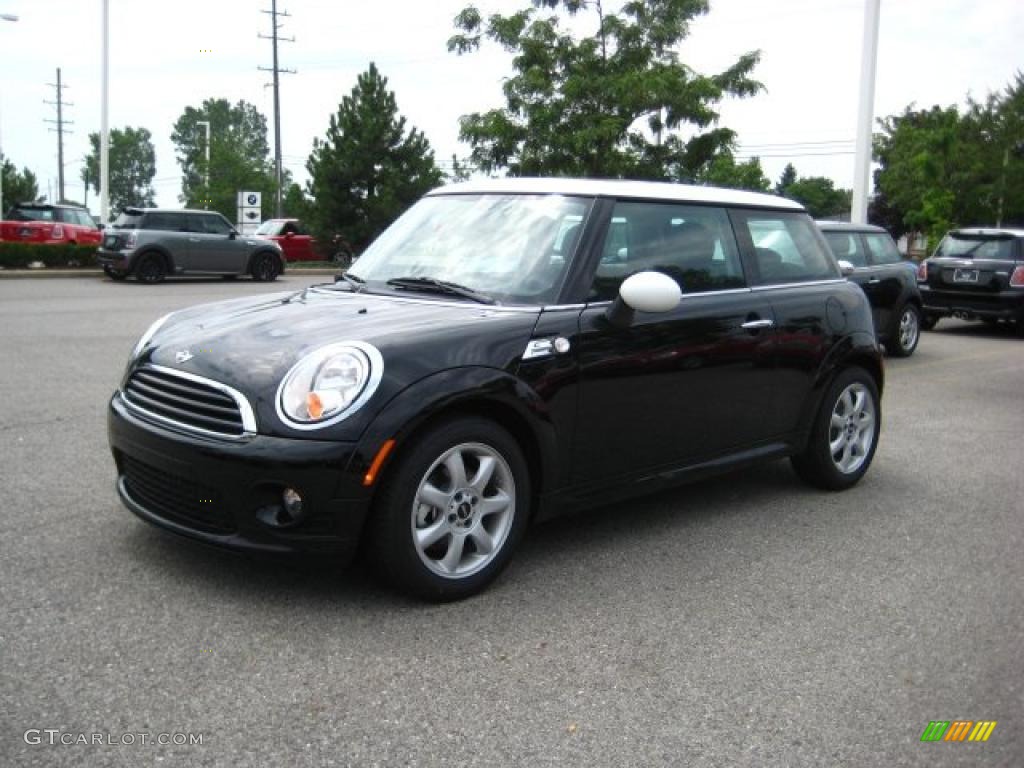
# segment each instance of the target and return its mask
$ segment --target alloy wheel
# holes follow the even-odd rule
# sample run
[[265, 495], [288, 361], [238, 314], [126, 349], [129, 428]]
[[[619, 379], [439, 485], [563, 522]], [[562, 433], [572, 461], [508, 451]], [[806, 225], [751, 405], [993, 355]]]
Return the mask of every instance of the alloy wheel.
[[829, 430], [829, 450], [833, 463], [839, 471], [845, 474], [852, 474], [862, 466], [870, 454], [875, 434], [876, 408], [871, 394], [865, 385], [855, 381], [845, 388], [839, 396], [833, 409]]
[[411, 524], [414, 547], [422, 562], [434, 573], [446, 578], [460, 579], [478, 572], [494, 560], [504, 545], [515, 517], [516, 501], [515, 481], [508, 463], [493, 447], [480, 443], [462, 443], [448, 450], [436, 459], [420, 481], [411, 509]]

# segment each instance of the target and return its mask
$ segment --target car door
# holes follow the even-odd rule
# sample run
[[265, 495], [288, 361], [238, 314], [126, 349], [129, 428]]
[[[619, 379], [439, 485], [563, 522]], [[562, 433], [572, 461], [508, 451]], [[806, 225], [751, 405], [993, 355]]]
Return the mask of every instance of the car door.
[[231, 236], [235, 229], [217, 212], [191, 214], [190, 218], [193, 220], [202, 255], [202, 266], [196, 268], [201, 271], [225, 274], [243, 272], [248, 251], [243, 239]]
[[871, 268], [870, 288], [872, 292], [869, 296], [875, 316], [876, 332], [889, 335], [905, 301], [906, 286], [916, 281], [912, 271], [903, 261], [891, 237], [886, 232], [864, 232], [862, 236]]
[[290, 238], [292, 251], [288, 256], [288, 260], [305, 261], [314, 260], [313, 247], [313, 238], [305, 229], [301, 224], [296, 222], [294, 225], [294, 235]]
[[858, 232], [851, 230], [824, 231], [824, 236], [837, 260], [844, 260], [854, 266], [854, 272], [847, 278], [860, 286], [869, 300], [872, 310], [872, 315], [876, 332], [883, 327], [883, 319], [879, 313], [879, 280], [875, 267], [870, 264], [865, 244]]
[[845, 327], [848, 309], [835, 287], [846, 282], [830, 254], [820, 231], [806, 213], [777, 211], [732, 210], [730, 214], [744, 257], [744, 263], [755, 293], [770, 304], [776, 323], [772, 410], [762, 415], [773, 433], [793, 435], [799, 431], [807, 403], [811, 401], [827, 356]]
[[[601, 484], [636, 472], [660, 471], [703, 461], [757, 445], [773, 437], [762, 414], [771, 411], [775, 376], [771, 364], [774, 334], [772, 309], [766, 297], [749, 289], [725, 209], [656, 202], [619, 201], [614, 207], [599, 258], [594, 260], [590, 299], [579, 318], [578, 355], [580, 391], [572, 470], [573, 484]], [[636, 313], [628, 328], [610, 325], [606, 313], [623, 280], [630, 274], [650, 270], [664, 272], [678, 281], [684, 294], [677, 308], [663, 313]]]

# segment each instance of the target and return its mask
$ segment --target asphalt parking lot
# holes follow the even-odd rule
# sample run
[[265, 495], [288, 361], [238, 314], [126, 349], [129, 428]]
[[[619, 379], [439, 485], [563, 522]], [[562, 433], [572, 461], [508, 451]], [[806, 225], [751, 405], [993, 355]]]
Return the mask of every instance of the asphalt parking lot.
[[[135, 340], [154, 318], [172, 309], [219, 298], [295, 288], [328, 278], [288, 276], [274, 285], [213, 281], [144, 286], [94, 279], [0, 280], [0, 469], [3, 503], [0, 581], [0, 765], [293, 765], [870, 766], [1021, 765], [1024, 746], [1024, 344], [1007, 331], [944, 320], [909, 360], [888, 360], [881, 443], [872, 468], [860, 486], [840, 495], [802, 486], [785, 462], [534, 528], [503, 578], [479, 598], [444, 606], [421, 605], [394, 595], [358, 569], [342, 574], [243, 559], [195, 546], [139, 522], [117, 502], [105, 432], [105, 407]], [[202, 733], [202, 746], [26, 744], [27, 729], [93, 734]], [[922, 743], [919, 738], [930, 720], [998, 720], [988, 743]]]

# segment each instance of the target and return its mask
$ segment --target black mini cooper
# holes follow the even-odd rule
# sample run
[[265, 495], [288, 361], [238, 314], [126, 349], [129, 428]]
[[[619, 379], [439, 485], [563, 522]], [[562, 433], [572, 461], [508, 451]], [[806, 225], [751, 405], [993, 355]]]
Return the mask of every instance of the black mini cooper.
[[140, 518], [181, 535], [242, 551], [348, 556], [361, 546], [399, 588], [432, 599], [455, 599], [479, 591], [506, 566], [531, 520], [786, 456], [800, 477], [819, 487], [838, 490], [853, 486], [868, 469], [878, 441], [883, 370], [868, 303], [860, 288], [844, 280], [818, 229], [800, 206], [779, 198], [737, 191], [637, 182], [514, 179], [477, 182], [437, 189], [400, 217], [335, 284], [190, 308], [157, 320], [140, 339], [110, 405], [108, 427], [122, 501]]

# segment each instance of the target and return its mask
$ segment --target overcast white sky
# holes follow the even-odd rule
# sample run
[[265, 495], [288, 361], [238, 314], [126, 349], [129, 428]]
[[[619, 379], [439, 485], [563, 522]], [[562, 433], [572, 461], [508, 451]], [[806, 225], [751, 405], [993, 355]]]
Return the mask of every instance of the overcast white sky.
[[[331, 113], [372, 59], [388, 78], [403, 114], [427, 135], [442, 163], [469, 150], [458, 143], [458, 116], [501, 104], [500, 80], [511, 71], [508, 57], [491, 46], [461, 58], [445, 51], [453, 18], [468, 0], [279, 0], [279, 9], [292, 13], [281, 33], [297, 42], [281, 44], [281, 65], [299, 71], [282, 77], [282, 144], [285, 163], [301, 182], [313, 138], [324, 134]], [[790, 160], [802, 175], [827, 175], [843, 186], [851, 186], [864, 0], [712, 0], [710, 14], [698, 20], [680, 50], [682, 60], [705, 74], [727, 67], [743, 52], [760, 48], [764, 54], [755, 74], [767, 90], [751, 99], [723, 104], [723, 123], [739, 132], [742, 155], [758, 154], [773, 181]], [[111, 0], [111, 127], [144, 126], [152, 132], [156, 144], [158, 204], [176, 206], [181, 177], [170, 139], [171, 127], [184, 108], [211, 96], [250, 100], [265, 112], [272, 127], [272, 94], [257, 66], [270, 66], [270, 42], [256, 37], [269, 31], [269, 0]], [[66, 196], [83, 198], [80, 170], [89, 131], [99, 131], [101, 0], [0, 0], [0, 13], [20, 15], [18, 23], [0, 22], [0, 127], [3, 152], [19, 166], [28, 166], [38, 175], [43, 195], [57, 177], [56, 134], [48, 131], [55, 109], [43, 103], [54, 98], [55, 68], [62, 67], [73, 133], [65, 139]], [[968, 91], [979, 98], [1003, 87], [1024, 64], [1024, 3], [1019, 0], [882, 0], [875, 115], [889, 115], [915, 101], [919, 106], [962, 103]], [[483, 12], [517, 10], [526, 0], [480, 0]], [[88, 202], [95, 212], [99, 203], [91, 193]]]

